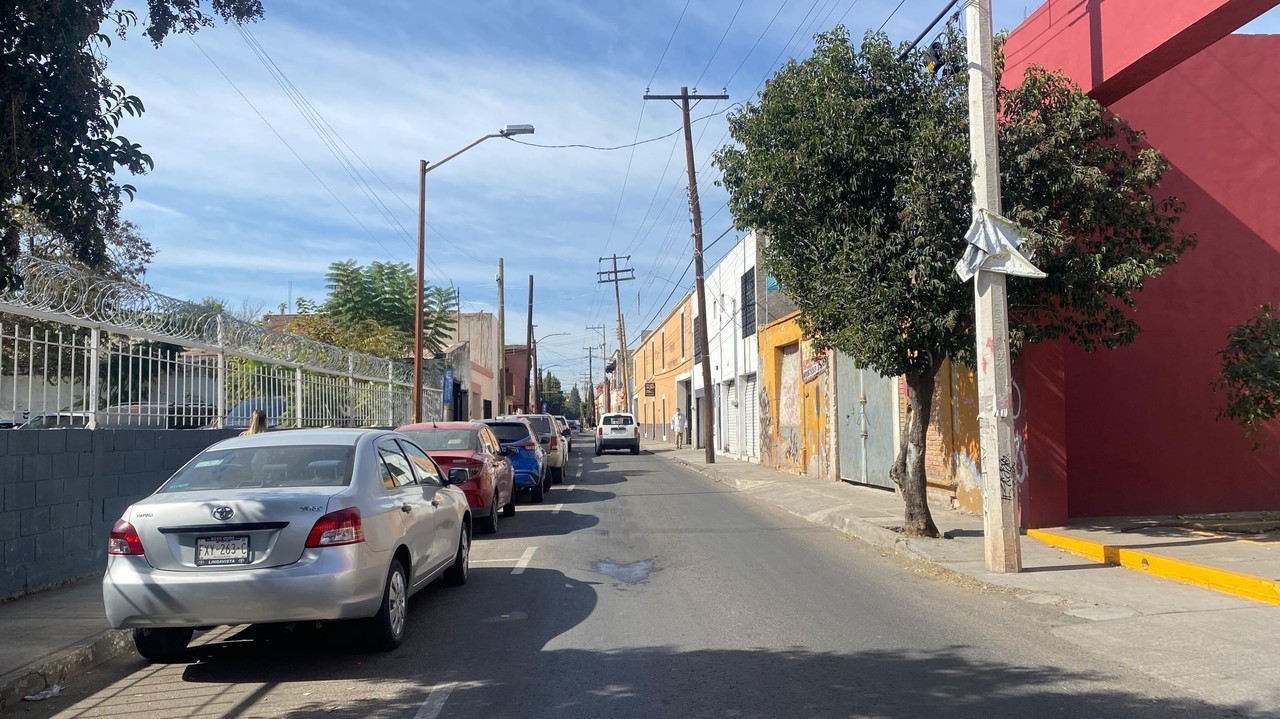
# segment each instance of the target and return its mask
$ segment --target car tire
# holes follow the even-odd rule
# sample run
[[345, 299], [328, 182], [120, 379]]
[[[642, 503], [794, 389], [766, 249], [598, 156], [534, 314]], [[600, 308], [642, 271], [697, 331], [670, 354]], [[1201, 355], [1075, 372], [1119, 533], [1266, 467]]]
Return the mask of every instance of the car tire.
[[393, 650], [400, 646], [406, 632], [409, 587], [406, 572], [399, 559], [393, 559], [389, 568], [378, 613], [367, 621], [368, 629], [366, 635], [371, 648], [383, 651]]
[[563, 479], [564, 471], [563, 467], [553, 467], [551, 470], [550, 475], [551, 484], [563, 484]]
[[139, 628], [133, 630], [133, 640], [137, 652], [148, 661], [159, 663], [171, 663], [183, 661], [187, 656], [187, 649], [194, 632], [193, 628]]
[[539, 504], [544, 501], [544, 487], [542, 483], [531, 487], [531, 499], [532, 503]]
[[640, 452], [640, 448], [638, 444], [631, 447], [630, 452], [633, 455], [638, 455]]
[[460, 534], [459, 544], [453, 564], [444, 572], [443, 578], [445, 583], [452, 586], [461, 586], [466, 584], [469, 576], [469, 569], [470, 537], [464, 525]]
[[508, 518], [515, 516], [516, 512], [515, 492], [514, 487], [511, 496], [507, 504], [503, 506], [503, 516]]
[[597, 456], [601, 456], [603, 452], [603, 450], [600, 446], [596, 446], [595, 451], [595, 455]]
[[480, 519], [478, 525], [479, 531], [484, 534], [496, 534], [498, 531], [498, 513], [497, 496], [495, 491], [488, 516]]

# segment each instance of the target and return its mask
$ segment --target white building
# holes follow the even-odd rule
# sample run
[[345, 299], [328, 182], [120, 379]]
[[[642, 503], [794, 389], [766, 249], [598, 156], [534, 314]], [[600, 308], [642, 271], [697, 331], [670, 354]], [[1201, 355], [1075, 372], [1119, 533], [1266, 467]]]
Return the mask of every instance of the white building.
[[[708, 346], [710, 360], [716, 452], [733, 458], [758, 461], [760, 456], [759, 361], [757, 330], [765, 324], [764, 306], [756, 300], [765, 296], [765, 277], [759, 266], [759, 243], [757, 234], [753, 229], [706, 276], [706, 302], [708, 317]], [[695, 322], [695, 363], [691, 371], [694, 403], [702, 403], [704, 395], [697, 347]], [[696, 439], [701, 437], [701, 411], [689, 412]], [[698, 310], [695, 301], [693, 311], [696, 318]]]

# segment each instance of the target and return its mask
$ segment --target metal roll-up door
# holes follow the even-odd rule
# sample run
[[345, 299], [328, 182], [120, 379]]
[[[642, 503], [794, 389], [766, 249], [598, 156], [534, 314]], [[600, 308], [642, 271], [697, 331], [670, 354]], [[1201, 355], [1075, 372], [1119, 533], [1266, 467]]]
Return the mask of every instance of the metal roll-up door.
[[737, 431], [740, 415], [740, 408], [736, 399], [736, 390], [734, 382], [727, 382], [723, 385], [723, 406], [727, 407], [725, 424], [721, 431], [720, 442], [726, 452], [733, 453], [738, 450]]
[[744, 385], [743, 402], [745, 406], [744, 447], [746, 456], [759, 458], [759, 404], [757, 374], [751, 374], [746, 377]]

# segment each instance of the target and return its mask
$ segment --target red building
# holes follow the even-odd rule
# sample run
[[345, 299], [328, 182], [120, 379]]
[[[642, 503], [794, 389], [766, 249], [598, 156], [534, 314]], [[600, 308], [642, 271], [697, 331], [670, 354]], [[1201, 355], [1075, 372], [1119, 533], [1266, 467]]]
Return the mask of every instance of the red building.
[[1225, 346], [1230, 329], [1253, 315], [1262, 303], [1280, 301], [1280, 204], [1275, 198], [1280, 181], [1280, 78], [1270, 63], [1280, 52], [1280, 36], [1229, 34], [1277, 4], [1276, 0], [1051, 0], [1029, 17], [1007, 40], [1005, 82], [1016, 82], [1029, 64], [1062, 69], [1110, 110], [1147, 133], [1147, 140], [1173, 164], [1162, 189], [1187, 202], [1183, 226], [1198, 235], [1199, 245], [1163, 275], [1150, 281], [1138, 301], [1136, 317], [1144, 331], [1130, 347], [1088, 354], [1065, 345], [1031, 347], [1018, 367], [1026, 427], [1027, 471], [1024, 524], [1035, 527], [1062, 524], [1070, 517], [1280, 509], [1280, 426], [1265, 430], [1266, 447], [1256, 452], [1237, 424], [1215, 418], [1224, 398], [1211, 387], [1221, 368], [1217, 352]]

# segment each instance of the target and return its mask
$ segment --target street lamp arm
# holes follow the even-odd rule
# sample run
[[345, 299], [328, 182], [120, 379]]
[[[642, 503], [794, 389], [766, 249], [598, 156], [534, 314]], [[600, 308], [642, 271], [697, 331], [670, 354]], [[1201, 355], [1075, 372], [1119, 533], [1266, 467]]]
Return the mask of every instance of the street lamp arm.
[[433, 170], [473, 148], [486, 140], [505, 136], [501, 133], [492, 133], [484, 136], [441, 160], [433, 165], [428, 163], [424, 165], [423, 173]]

